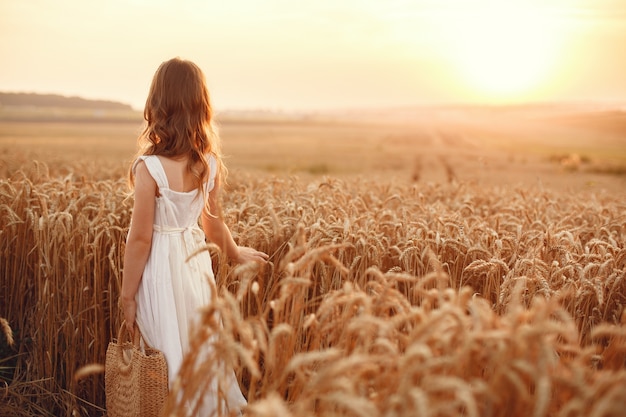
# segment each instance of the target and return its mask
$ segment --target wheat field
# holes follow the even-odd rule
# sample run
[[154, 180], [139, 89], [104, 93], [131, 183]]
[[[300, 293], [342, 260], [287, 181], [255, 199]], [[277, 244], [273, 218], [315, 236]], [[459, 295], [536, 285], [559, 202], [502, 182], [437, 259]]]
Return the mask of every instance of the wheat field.
[[[266, 163], [263, 174], [240, 167], [232, 170], [223, 203], [225, 219], [238, 243], [270, 253], [268, 266], [231, 265], [212, 244], [205, 248], [213, 254], [219, 298], [203, 312], [204, 331], [193, 342], [193, 350], [186, 360], [165, 413], [180, 416], [180, 405], [212, 380], [220, 382], [222, 375], [211, 366], [213, 357], [200, 359], [199, 353], [209, 343], [215, 356], [233, 366], [248, 403], [247, 416], [622, 416], [626, 405], [626, 199], [624, 193], [591, 189], [576, 192], [563, 188], [464, 181], [464, 172], [452, 157], [433, 156], [455, 174], [440, 181], [425, 181], [429, 165], [423, 163], [417, 179], [415, 165], [411, 165], [401, 182], [388, 174], [396, 168], [387, 165], [379, 176], [335, 174], [331, 164], [307, 163], [299, 174], [277, 172], [276, 161]], [[55, 154], [48, 162], [27, 162], [33, 155], [6, 145], [4, 149], [0, 194], [0, 300], [0, 415], [106, 415], [102, 368], [107, 343], [117, 336], [120, 320], [118, 302], [124, 245], [132, 204], [124, 178], [125, 147], [115, 151], [112, 158], [91, 165]], [[224, 127], [224, 144], [235, 134]]]

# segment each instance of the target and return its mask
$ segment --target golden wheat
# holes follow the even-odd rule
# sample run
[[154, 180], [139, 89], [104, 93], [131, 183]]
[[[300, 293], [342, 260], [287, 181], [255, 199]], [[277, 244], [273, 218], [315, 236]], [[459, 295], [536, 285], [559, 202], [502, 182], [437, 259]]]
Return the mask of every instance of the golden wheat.
[[[262, 269], [252, 265], [233, 266], [211, 245], [201, 249], [212, 252], [219, 296], [203, 313], [203, 321], [167, 409], [174, 416], [213, 382], [220, 386], [225, 378], [220, 362], [233, 367], [248, 401], [247, 415], [339, 416], [478, 415], [537, 416], [620, 415], [626, 395], [626, 318], [626, 203], [622, 195], [580, 195], [536, 189], [489, 189], [459, 182], [450, 172], [450, 184], [405, 184], [380, 181], [325, 179], [305, 183], [295, 178], [258, 178], [234, 174], [224, 202], [224, 216], [238, 242], [270, 253], [270, 263]], [[14, 344], [0, 351], [11, 358], [11, 377], [6, 379], [0, 414], [36, 413], [42, 408], [59, 415], [90, 415], [104, 413], [103, 380], [98, 363], [103, 364], [106, 345], [121, 324], [118, 300], [125, 237], [132, 207], [123, 180], [88, 180], [67, 174], [51, 176], [45, 164], [0, 181], [0, 300], [0, 314], [13, 329]]]

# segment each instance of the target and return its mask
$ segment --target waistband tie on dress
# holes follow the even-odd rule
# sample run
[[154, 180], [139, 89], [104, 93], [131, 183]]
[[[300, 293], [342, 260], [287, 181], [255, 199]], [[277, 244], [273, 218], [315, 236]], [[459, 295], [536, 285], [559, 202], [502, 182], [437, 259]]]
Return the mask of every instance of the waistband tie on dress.
[[183, 238], [187, 245], [191, 244], [204, 243], [205, 241], [205, 236], [203, 231], [199, 227], [195, 226], [190, 226], [182, 228], [175, 227], [159, 226], [161, 225], [153, 225], [153, 230], [157, 232], [165, 235], [169, 235], [182, 234]]

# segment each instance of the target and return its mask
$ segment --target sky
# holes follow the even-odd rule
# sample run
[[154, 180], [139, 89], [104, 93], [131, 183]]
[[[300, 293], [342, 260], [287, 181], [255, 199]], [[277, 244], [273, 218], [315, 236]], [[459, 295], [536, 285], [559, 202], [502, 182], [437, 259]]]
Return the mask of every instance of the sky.
[[0, 91], [48, 93], [120, 101], [142, 110], [153, 74], [161, 62], [176, 56], [194, 61], [202, 68], [207, 79], [213, 104], [218, 110], [326, 110], [409, 106], [436, 103], [465, 103], [498, 104], [571, 100], [582, 101], [626, 101], [626, 0], [178, 0], [0, 0]]

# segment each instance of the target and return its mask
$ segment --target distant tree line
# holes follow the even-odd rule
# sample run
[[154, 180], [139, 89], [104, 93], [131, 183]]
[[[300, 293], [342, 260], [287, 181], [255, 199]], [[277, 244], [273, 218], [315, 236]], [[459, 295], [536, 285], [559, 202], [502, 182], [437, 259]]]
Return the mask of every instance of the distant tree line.
[[24, 93], [12, 93], [0, 92], [0, 106], [22, 106], [45, 107], [80, 108], [98, 109], [107, 110], [132, 110], [132, 106], [122, 103], [113, 101], [101, 100], [90, 100], [75, 96], [69, 97], [60, 95], [50, 94]]

